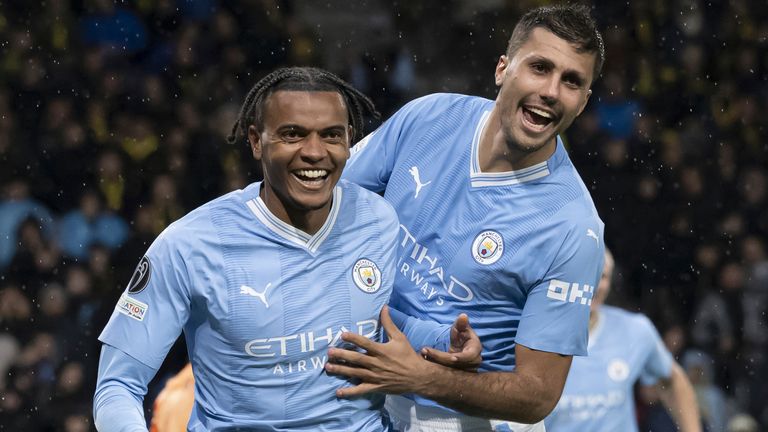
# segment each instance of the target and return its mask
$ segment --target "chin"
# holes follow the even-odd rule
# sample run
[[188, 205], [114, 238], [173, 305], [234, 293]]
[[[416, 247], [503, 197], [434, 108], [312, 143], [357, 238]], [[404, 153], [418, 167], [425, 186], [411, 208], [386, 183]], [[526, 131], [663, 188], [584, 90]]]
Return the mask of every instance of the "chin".
[[528, 153], [526, 154], [534, 153], [540, 150], [546, 146], [548, 142], [552, 141], [552, 137], [543, 140], [539, 140], [517, 139], [512, 138], [507, 140], [507, 144], [510, 148], [518, 151], [522, 153]]

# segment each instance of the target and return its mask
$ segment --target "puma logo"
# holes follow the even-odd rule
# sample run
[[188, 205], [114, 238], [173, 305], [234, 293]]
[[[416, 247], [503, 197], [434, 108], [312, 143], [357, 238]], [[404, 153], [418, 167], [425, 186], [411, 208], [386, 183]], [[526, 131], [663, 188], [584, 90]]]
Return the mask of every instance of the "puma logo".
[[253, 296], [258, 298], [264, 303], [267, 308], [269, 308], [269, 305], [267, 301], [266, 296], [267, 291], [271, 285], [271, 283], [268, 283], [262, 292], [258, 292], [252, 288], [246, 285], [241, 285], [240, 290], [240, 294], [244, 294]]
[[591, 229], [588, 228], [586, 233], [588, 237], [593, 238], [594, 238], [597, 244], [599, 245], [599, 238], [595, 232]]
[[414, 166], [409, 169], [409, 172], [413, 177], [416, 184], [416, 189], [414, 197], [414, 199], [417, 198], [421, 189], [431, 183], [431, 181], [427, 181], [426, 183], [422, 183], [421, 181], [419, 172], [418, 167]]

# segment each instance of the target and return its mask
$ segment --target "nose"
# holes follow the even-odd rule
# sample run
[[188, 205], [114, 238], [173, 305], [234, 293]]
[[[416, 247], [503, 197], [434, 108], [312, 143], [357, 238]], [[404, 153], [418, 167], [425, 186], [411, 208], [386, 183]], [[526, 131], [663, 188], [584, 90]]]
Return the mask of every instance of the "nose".
[[322, 140], [317, 132], [311, 132], [306, 138], [304, 143], [301, 148], [301, 157], [312, 161], [316, 161], [322, 159], [326, 153], [326, 149], [324, 144]]
[[545, 102], [550, 103], [554, 103], [559, 98], [560, 88], [560, 81], [559, 77], [552, 75], [544, 84], [540, 95]]

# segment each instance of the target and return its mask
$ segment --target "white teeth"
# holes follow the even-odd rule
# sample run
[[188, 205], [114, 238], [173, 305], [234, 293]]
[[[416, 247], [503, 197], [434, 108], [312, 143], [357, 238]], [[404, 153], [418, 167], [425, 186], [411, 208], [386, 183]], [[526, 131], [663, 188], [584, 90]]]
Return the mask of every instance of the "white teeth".
[[315, 170], [299, 170], [295, 171], [296, 174], [300, 176], [313, 179], [323, 177], [327, 175], [329, 173], [325, 170], [321, 170], [317, 169]]
[[528, 110], [540, 116], [544, 117], [548, 119], [552, 119], [553, 117], [551, 113], [532, 107], [526, 107]]

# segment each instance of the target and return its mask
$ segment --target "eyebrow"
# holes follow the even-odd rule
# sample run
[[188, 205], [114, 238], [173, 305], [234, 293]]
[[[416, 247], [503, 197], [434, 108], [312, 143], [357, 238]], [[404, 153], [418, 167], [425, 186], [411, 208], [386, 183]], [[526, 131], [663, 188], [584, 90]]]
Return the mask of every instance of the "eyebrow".
[[[582, 86], [586, 81], [586, 76], [574, 69], [566, 69], [561, 76], [572, 80]], [[555, 63], [551, 60], [549, 58], [537, 55], [535, 55], [529, 58], [529, 63], [540, 63], [551, 69], [555, 68]]]
[[[299, 131], [305, 132], [314, 130], [299, 124], [287, 123], [276, 128], [276, 131], [292, 130], [293, 129]], [[339, 131], [343, 131], [347, 128], [341, 124], [336, 124], [338, 125], [333, 125], [320, 129], [319, 132]]]

